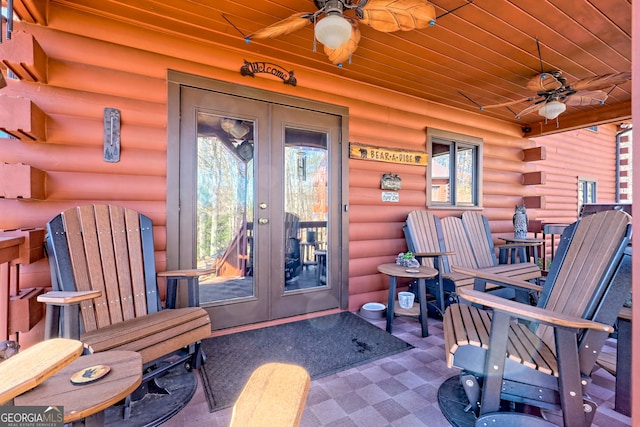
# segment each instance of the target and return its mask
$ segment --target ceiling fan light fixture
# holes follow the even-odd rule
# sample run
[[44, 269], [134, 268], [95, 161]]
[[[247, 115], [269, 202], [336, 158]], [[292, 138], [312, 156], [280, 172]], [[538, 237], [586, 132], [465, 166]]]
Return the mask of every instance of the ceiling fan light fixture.
[[319, 21], [317, 23], [315, 27], [315, 36], [318, 41], [324, 45], [332, 49], [335, 49], [345, 43], [351, 38], [352, 26], [340, 13], [331, 13]]
[[566, 105], [563, 103], [556, 100], [547, 103], [541, 107], [537, 112], [546, 119], [551, 120], [556, 118], [562, 113], [566, 110]]

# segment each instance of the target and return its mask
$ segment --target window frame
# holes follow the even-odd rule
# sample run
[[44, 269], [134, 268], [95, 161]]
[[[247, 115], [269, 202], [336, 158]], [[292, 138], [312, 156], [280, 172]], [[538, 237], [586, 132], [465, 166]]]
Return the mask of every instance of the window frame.
[[[431, 209], [457, 209], [461, 210], [480, 209], [483, 207], [482, 175], [483, 165], [483, 142], [482, 138], [437, 129], [427, 128], [427, 149], [429, 162], [426, 171], [426, 206]], [[451, 154], [452, 164], [449, 169], [450, 194], [450, 202], [438, 202], [432, 200], [432, 188], [433, 184], [432, 173], [433, 156], [434, 152], [433, 147], [434, 143], [449, 145]], [[460, 148], [472, 148], [475, 154], [474, 163], [473, 184], [472, 195], [473, 203], [464, 203], [456, 201], [456, 189], [457, 177], [455, 165], [457, 159], [456, 155]]]
[[[597, 193], [598, 185], [597, 179], [593, 178], [582, 177], [578, 176], [577, 179], [577, 206], [578, 214], [580, 214], [583, 204], [592, 204], [597, 203]], [[589, 187], [591, 187], [591, 193], [593, 197], [593, 200], [587, 200], [589, 193]]]

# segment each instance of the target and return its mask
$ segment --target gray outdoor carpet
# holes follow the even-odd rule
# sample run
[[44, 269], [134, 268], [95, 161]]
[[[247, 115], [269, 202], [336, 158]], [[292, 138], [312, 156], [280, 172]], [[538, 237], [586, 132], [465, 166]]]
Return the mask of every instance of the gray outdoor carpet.
[[207, 359], [204, 367], [200, 370], [204, 388], [211, 412], [232, 406], [253, 371], [262, 364], [270, 362], [280, 362], [297, 364], [306, 368], [313, 380], [375, 360], [413, 348], [413, 346], [377, 327], [356, 315], [348, 312], [331, 315], [206, 339], [203, 343], [203, 349]]

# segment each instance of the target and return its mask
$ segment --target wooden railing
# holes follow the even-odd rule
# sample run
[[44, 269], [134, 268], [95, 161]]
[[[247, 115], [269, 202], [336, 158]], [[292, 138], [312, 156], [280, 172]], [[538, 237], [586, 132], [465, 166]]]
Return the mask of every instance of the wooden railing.
[[[252, 272], [246, 269], [250, 267], [250, 260], [252, 257], [253, 223], [251, 222], [244, 225], [236, 235], [224, 254], [218, 261], [215, 266], [218, 270], [218, 276], [237, 276], [252, 275]], [[302, 265], [306, 265], [315, 264], [315, 249], [326, 249], [327, 241], [327, 221], [300, 221], [299, 226], [298, 237], [300, 241], [300, 249], [302, 261]]]

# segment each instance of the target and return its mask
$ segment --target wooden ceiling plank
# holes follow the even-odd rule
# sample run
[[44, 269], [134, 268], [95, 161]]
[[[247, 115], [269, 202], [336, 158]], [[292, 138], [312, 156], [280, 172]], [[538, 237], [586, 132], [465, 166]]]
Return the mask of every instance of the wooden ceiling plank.
[[[502, 2], [492, 2], [482, 5], [506, 22], [510, 20], [516, 23], [531, 36], [531, 44], [530, 51], [537, 57], [537, 48], [535, 42], [536, 36], [540, 41], [543, 61], [545, 65], [545, 70], [560, 69], [558, 63], [564, 63], [562, 71], [570, 77], [578, 78], [588, 73], [593, 74], [590, 70], [598, 67], [612, 71], [609, 65], [596, 56], [567, 39], [559, 32], [559, 28], [571, 28], [571, 31], [586, 31], [570, 18], [560, 19], [565, 15], [559, 12], [554, 14], [554, 7], [545, 1], [535, 2], [528, 2], [524, 0], [512, 0], [512, 10], [505, 10]], [[554, 22], [551, 27], [544, 22], [549, 20], [558, 20], [559, 24]], [[528, 11], [536, 11], [533, 15]], [[537, 72], [541, 69], [537, 66]]]
[[[244, 43], [243, 36], [287, 17], [294, 12], [316, 11], [312, 0], [260, 0], [249, 2], [226, 0], [176, 0], [167, 4], [160, 0], [73, 0], [51, 0], [83, 12], [111, 18], [181, 38], [218, 45], [247, 55], [268, 58], [368, 83], [447, 105], [477, 112], [477, 105], [460, 95], [459, 90], [475, 101], [501, 102], [533, 95], [525, 87], [526, 81], [540, 70], [535, 38], [539, 37], [543, 46], [545, 69], [561, 69], [569, 81], [607, 72], [628, 71], [630, 46], [630, 2], [626, 0], [587, 0], [563, 0], [475, 2], [438, 20], [436, 27], [408, 32], [381, 33], [362, 25], [363, 39], [351, 62], [340, 69], [327, 61], [322, 45], [317, 44], [317, 52], [313, 51], [313, 30], [311, 26], [281, 38]], [[630, 84], [624, 84], [612, 91], [606, 106], [569, 107], [563, 117], [598, 110], [631, 99]], [[513, 113], [505, 108], [482, 112], [486, 116], [521, 124], [528, 122], [513, 117]], [[444, 13], [444, 9], [437, 7], [438, 14]]]
[[[595, 8], [587, 4], [577, 9], [582, 13], [575, 13], [574, 10], [565, 6], [566, 2], [553, 0], [554, 6], [546, 5], [542, 2], [527, 2], [523, 0], [513, 0], [519, 2], [524, 10], [528, 13], [540, 16], [544, 24], [557, 30], [561, 36], [577, 46], [585, 59], [580, 63], [589, 61], [593, 64], [592, 73], [597, 74], [603, 74], [614, 71], [609, 64], [617, 62], [621, 60], [630, 62], [630, 35], [608, 19], [603, 19], [600, 12]], [[557, 8], [555, 13], [542, 14], [545, 5], [547, 10], [551, 6]], [[600, 52], [597, 56], [591, 52]]]

